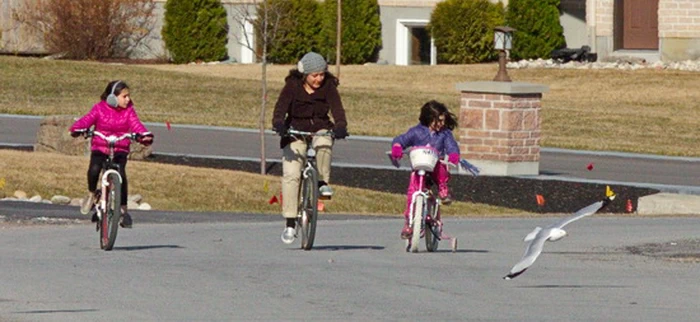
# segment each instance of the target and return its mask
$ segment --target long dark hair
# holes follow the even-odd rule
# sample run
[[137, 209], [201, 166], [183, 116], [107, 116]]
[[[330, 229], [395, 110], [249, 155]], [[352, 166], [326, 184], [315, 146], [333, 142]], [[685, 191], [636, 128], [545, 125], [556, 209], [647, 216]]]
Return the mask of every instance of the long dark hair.
[[109, 82], [104, 91], [101, 95], [100, 98], [102, 101], [106, 100], [108, 96], [112, 93], [112, 88], [113, 88], [115, 84], [117, 84], [115, 88], [114, 89], [114, 95], [118, 96], [124, 88], [129, 88], [129, 87], [124, 81], [116, 80]]
[[447, 129], [454, 130], [458, 125], [455, 115], [449, 111], [445, 105], [435, 100], [431, 100], [426, 103], [422, 106], [421, 111], [419, 118], [420, 123], [425, 126], [429, 127], [433, 122], [433, 121], [438, 120], [441, 115], [445, 115], [445, 121], [444, 125]]

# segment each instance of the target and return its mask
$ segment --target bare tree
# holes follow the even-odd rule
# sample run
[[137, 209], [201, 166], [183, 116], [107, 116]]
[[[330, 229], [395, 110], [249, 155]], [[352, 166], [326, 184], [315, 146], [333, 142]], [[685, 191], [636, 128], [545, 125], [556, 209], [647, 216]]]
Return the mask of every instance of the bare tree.
[[46, 49], [53, 53], [63, 53], [67, 58], [82, 59], [98, 59], [112, 57], [128, 57], [132, 51], [141, 46], [146, 46], [145, 41], [153, 29], [155, 18], [154, 14], [155, 4], [152, 0], [32, 0], [24, 2], [17, 10], [13, 10], [12, 15], [13, 20], [41, 35]]
[[[265, 117], [268, 93], [267, 88], [267, 58], [268, 48], [270, 44], [274, 43], [278, 34], [277, 32], [280, 24], [281, 14], [276, 7], [268, 6], [268, 1], [264, 0], [260, 1], [252, 0], [249, 5], [243, 4], [235, 9], [234, 18], [234, 23], [238, 24], [242, 34], [235, 36], [239, 45], [250, 50], [261, 63], [262, 70], [261, 91], [261, 105], [259, 126], [261, 152], [260, 174], [266, 174], [265, 129]], [[262, 36], [252, 40], [249, 31], [250, 27], [257, 34]], [[255, 13], [252, 12], [252, 8], [256, 9]], [[262, 12], [256, 12], [261, 9]], [[259, 43], [255, 43], [256, 39]]]

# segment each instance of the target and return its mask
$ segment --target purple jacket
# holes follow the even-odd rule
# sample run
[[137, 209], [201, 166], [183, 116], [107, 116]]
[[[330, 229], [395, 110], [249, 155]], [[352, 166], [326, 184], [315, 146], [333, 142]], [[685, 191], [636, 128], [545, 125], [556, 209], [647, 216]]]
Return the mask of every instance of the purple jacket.
[[[131, 103], [127, 108], [112, 108], [104, 101], [100, 101], [84, 116], [79, 119], [71, 126], [70, 131], [84, 130], [89, 128], [94, 125], [94, 130], [98, 131], [107, 136], [112, 135], [120, 136], [127, 133], [139, 133], [143, 135], [150, 134], [139, 118]], [[107, 142], [99, 136], [92, 137], [91, 150], [95, 151], [99, 151], [105, 154], [109, 154], [109, 147]], [[129, 152], [130, 141], [125, 139], [115, 143], [115, 152]]]
[[393, 139], [392, 145], [399, 143], [404, 149], [415, 146], [424, 146], [429, 145], [434, 148], [439, 152], [441, 157], [447, 155], [454, 153], [460, 153], [458, 144], [453, 137], [452, 131], [448, 129], [444, 129], [438, 132], [431, 132], [429, 128], [419, 123], [419, 124], [411, 128], [405, 133], [400, 135]]

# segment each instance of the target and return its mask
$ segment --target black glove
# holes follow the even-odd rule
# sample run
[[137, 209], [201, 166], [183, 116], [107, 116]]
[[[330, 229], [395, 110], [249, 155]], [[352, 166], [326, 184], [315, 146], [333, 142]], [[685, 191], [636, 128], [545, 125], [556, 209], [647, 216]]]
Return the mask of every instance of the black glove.
[[283, 123], [282, 122], [278, 122], [273, 125], [273, 129], [278, 135], [282, 136], [286, 135], [286, 134], [288, 130], [287, 126]]
[[342, 127], [334, 129], [334, 137], [337, 139], [344, 139], [349, 135], [346, 128]]
[[83, 134], [87, 131], [83, 130], [78, 130], [80, 131], [73, 131], [69, 134], [74, 138], [76, 138], [80, 136], [85, 135]]
[[137, 140], [139, 143], [145, 146], [149, 146], [153, 143], [154, 135], [152, 134], [148, 134], [140, 136], [139, 137]]

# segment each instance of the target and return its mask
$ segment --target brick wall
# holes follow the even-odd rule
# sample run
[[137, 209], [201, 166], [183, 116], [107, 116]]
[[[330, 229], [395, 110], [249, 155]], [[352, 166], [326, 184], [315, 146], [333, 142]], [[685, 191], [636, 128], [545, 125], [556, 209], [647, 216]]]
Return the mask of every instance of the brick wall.
[[470, 160], [487, 160], [509, 162], [534, 162], [539, 161], [540, 149], [540, 122], [541, 94], [495, 94], [462, 92], [461, 99], [459, 139], [461, 152], [463, 157]]
[[696, 0], [659, 0], [659, 33], [661, 38], [695, 38], [700, 37], [700, 1]]
[[595, 14], [596, 36], [613, 36], [614, 12], [614, 0], [593, 0], [595, 3]]

